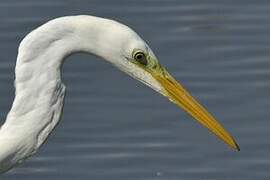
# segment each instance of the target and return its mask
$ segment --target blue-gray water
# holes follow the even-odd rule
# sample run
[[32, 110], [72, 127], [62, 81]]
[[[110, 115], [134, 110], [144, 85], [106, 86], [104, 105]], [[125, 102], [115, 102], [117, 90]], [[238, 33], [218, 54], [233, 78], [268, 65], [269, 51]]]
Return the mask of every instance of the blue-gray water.
[[88, 180], [196, 180], [266, 180], [270, 178], [270, 75], [270, 0], [228, 0], [224, 1], [208, 0], [95, 0], [88, 1], [77, 0], [0, 0], [0, 117], [3, 123], [14, 96], [13, 82], [15, 61], [19, 42], [29, 31], [50, 19], [64, 15], [87, 14], [111, 18], [115, 19], [128, 25], [137, 31], [149, 44], [160, 60], [179, 81], [216, 116], [223, 125], [234, 135], [241, 147], [240, 153], [233, 151], [177, 107], [155, 92], [117, 70], [106, 62], [89, 55], [80, 54], [69, 57], [63, 68], [64, 79], [68, 92], [62, 121], [47, 142], [37, 154], [18, 167], [0, 177], [1, 180], [71, 180], [75, 179]]

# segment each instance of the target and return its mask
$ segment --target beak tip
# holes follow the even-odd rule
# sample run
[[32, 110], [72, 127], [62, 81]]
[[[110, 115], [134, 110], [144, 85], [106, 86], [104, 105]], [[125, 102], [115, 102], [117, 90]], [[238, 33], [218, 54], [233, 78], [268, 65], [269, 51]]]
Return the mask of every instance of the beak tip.
[[238, 151], [240, 151], [240, 147], [234, 139], [233, 140], [234, 144], [233, 148]]
[[240, 148], [238, 144], [234, 144], [236, 145], [236, 150], [239, 151], [240, 151]]

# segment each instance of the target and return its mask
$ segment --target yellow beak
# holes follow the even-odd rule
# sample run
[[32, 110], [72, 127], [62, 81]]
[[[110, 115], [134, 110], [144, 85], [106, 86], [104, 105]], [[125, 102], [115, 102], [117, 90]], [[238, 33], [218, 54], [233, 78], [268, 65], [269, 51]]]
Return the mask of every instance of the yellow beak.
[[164, 95], [168, 97], [169, 99], [187, 112], [199, 122], [231, 147], [239, 151], [240, 149], [236, 142], [233, 138], [218, 122], [213, 116], [188, 93], [168, 72], [162, 67], [163, 73], [161, 74], [151, 73], [154, 78], [159, 82], [164, 89]]

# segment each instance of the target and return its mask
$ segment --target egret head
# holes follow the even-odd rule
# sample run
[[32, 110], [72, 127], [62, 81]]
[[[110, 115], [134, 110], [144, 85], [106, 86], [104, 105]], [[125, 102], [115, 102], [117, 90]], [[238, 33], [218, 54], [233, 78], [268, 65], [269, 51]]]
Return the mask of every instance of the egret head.
[[134, 78], [142, 82], [153, 89], [158, 92], [183, 109], [193, 117], [200, 123], [207, 128], [218, 137], [234, 149], [240, 150], [237, 144], [230, 134], [215, 120], [216, 119], [186, 91], [181, 84], [176, 81], [160, 63], [150, 48], [136, 33], [131, 31], [124, 45], [122, 45], [121, 56], [120, 60], [116, 65], [123, 71], [130, 75]]

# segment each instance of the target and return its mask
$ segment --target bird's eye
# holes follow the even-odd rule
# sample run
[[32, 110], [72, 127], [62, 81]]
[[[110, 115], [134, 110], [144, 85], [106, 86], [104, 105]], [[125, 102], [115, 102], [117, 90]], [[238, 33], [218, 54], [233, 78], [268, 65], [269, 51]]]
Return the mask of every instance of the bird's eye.
[[143, 52], [139, 51], [140, 52], [136, 52], [134, 55], [134, 59], [141, 64], [146, 66], [147, 64], [147, 60], [146, 56]]

